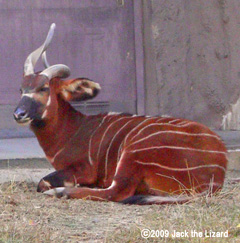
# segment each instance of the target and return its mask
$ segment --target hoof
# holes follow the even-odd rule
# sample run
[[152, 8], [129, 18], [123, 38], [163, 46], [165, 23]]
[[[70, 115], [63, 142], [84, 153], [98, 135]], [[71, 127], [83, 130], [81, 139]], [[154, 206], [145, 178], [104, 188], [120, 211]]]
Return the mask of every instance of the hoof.
[[51, 182], [45, 181], [47, 180], [42, 179], [39, 183], [37, 187], [37, 192], [44, 192], [51, 189], [52, 187], [50, 183]]

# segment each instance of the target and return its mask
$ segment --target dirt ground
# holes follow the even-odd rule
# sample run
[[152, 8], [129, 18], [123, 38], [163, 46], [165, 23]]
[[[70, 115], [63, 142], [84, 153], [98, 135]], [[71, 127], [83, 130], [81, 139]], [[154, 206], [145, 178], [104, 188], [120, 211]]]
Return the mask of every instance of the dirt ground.
[[[0, 184], [0, 242], [93, 242], [240, 242], [240, 183], [230, 183], [229, 179], [235, 177], [240, 177], [240, 172], [232, 172], [227, 174], [227, 179], [224, 189], [219, 195], [212, 197], [207, 197], [196, 199], [189, 203], [182, 205], [155, 205], [147, 206], [125, 205], [109, 202], [96, 202], [84, 200], [71, 200], [52, 198], [36, 192], [36, 183], [27, 181], [17, 182], [13, 180]], [[142, 229], [156, 230], [161, 233], [165, 234], [163, 238], [158, 235], [145, 239], [141, 235]], [[210, 232], [227, 232], [227, 237], [222, 236], [217, 238], [212, 236]], [[192, 237], [189, 235], [191, 231], [202, 232], [207, 232], [205, 235]], [[171, 235], [175, 231], [183, 232], [186, 231], [186, 235], [176, 238]], [[2, 169], [0, 177], [4, 174]]]

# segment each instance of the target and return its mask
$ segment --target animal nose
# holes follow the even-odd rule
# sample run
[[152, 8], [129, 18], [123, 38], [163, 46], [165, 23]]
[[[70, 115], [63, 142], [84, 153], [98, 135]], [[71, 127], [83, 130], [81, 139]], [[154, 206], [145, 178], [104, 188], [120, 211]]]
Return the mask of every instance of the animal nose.
[[13, 116], [14, 114], [14, 119], [17, 121], [23, 120], [23, 119], [27, 118], [28, 114], [26, 110], [22, 108], [17, 108], [14, 113]]

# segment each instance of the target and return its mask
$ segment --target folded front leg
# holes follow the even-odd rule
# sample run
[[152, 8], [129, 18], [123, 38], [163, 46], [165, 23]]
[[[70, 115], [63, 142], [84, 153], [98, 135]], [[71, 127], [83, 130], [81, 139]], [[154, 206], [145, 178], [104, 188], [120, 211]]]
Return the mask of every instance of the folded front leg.
[[80, 199], [81, 198], [88, 199], [96, 201], [114, 201], [116, 202], [121, 201], [129, 197], [134, 195], [138, 183], [139, 182], [135, 180], [130, 178], [121, 178], [121, 180], [114, 180], [111, 185], [111, 186], [105, 189], [96, 189], [84, 187], [84, 188], [80, 187], [82, 188], [73, 187], [75, 188], [65, 187], [61, 187], [49, 190], [44, 192], [44, 194], [54, 196], [61, 197], [65, 196], [68, 198], [76, 198]]
[[134, 195], [136, 189], [143, 178], [143, 175], [136, 165], [128, 162], [130, 157], [122, 157], [122, 159], [120, 160], [116, 170], [116, 173], [111, 184], [108, 188], [98, 189], [99, 188], [76, 187], [61, 187], [49, 190], [44, 193], [50, 195], [54, 195], [58, 197], [66, 196], [69, 198], [84, 198], [94, 200], [116, 201], [115, 202], [121, 201], [129, 197]]

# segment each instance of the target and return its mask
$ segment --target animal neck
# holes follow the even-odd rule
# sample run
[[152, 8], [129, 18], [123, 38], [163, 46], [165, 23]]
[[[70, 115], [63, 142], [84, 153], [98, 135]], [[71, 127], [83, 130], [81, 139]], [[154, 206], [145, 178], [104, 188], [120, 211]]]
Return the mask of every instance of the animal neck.
[[74, 109], [69, 103], [65, 101], [59, 96], [53, 97], [51, 95], [52, 103], [46, 110], [47, 114], [45, 118], [40, 122], [40, 126], [38, 123], [32, 123], [31, 127], [37, 138], [40, 145], [44, 151], [47, 156], [52, 156], [63, 147], [66, 143], [73, 135], [77, 129], [81, 125], [84, 115]]

